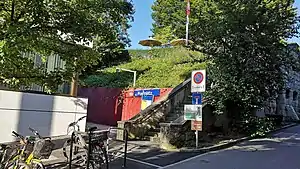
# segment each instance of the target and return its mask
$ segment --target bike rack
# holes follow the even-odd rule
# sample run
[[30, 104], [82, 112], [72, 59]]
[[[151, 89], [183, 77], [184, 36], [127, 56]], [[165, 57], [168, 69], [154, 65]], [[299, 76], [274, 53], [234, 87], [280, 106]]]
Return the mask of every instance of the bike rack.
[[[96, 142], [96, 145], [98, 141], [99, 143], [99, 141], [104, 143], [108, 138], [108, 137], [107, 133], [110, 131], [106, 130], [94, 130], [93, 132], [93, 130], [88, 132], [88, 146], [89, 144], [88, 149], [87, 165], [87, 169], [89, 169], [90, 164], [91, 154], [93, 153], [92, 150], [91, 146], [94, 144], [91, 142]], [[106, 164], [106, 169], [110, 168], [109, 167], [109, 165], [107, 162]], [[107, 153], [106, 154], [107, 156]]]
[[[124, 134], [125, 132], [124, 139], [124, 158], [122, 168], [126, 168], [127, 155], [128, 139], [128, 132], [126, 129], [122, 128], [114, 127], [112, 127], [107, 130], [101, 130], [89, 131], [88, 134], [88, 144], [89, 142], [88, 150], [87, 165], [87, 169], [89, 168], [92, 151], [91, 144], [93, 135], [102, 133], [106, 133], [106, 137], [104, 138], [100, 138], [99, 141], [103, 141], [104, 143], [105, 139], [107, 142], [108, 143], [108, 139], [107, 133], [108, 133], [112, 130], [123, 130]], [[73, 150], [73, 146], [75, 134], [74, 131], [71, 136], [70, 150], [69, 161], [68, 166], [69, 164], [69, 169], [73, 168], [72, 167], [72, 160]], [[109, 169], [109, 161], [106, 165], [107, 169]], [[106, 151], [106, 152], [108, 156], [108, 150], [107, 152], [108, 146], [108, 145], [107, 143]], [[97, 139], [96, 137], [95, 139]]]
[[69, 159], [70, 157], [69, 162], [69, 169], [73, 168], [72, 167], [72, 160], [73, 148], [73, 144], [75, 135], [73, 131], [71, 137], [70, 150], [70, 152]]
[[[125, 136], [124, 141], [125, 139], [124, 144], [125, 144], [124, 147], [124, 155], [123, 164], [122, 168], [126, 168], [127, 156], [128, 140], [128, 133], [127, 129], [123, 128], [115, 127], [111, 127], [107, 130], [109, 131], [114, 129], [117, 130], [123, 130], [124, 134], [125, 132], [124, 138]], [[108, 142], [107, 145], [108, 147]], [[107, 152], [108, 154], [108, 151]]]

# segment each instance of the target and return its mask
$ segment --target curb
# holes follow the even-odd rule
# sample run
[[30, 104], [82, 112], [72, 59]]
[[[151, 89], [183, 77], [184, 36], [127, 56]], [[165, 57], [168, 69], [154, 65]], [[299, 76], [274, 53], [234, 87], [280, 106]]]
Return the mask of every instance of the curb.
[[[211, 151], [215, 151], [231, 147], [241, 142], [257, 138], [259, 138], [260, 137], [256, 135], [254, 136], [249, 136], [234, 140], [227, 143], [220, 144], [211, 146], [209, 147], [205, 147], [197, 149], [196, 149], [183, 148], [176, 151], [180, 152], [195, 152], [206, 153]], [[268, 132], [267, 133], [264, 137], [279, 131], [288, 128], [293, 127], [299, 125], [299, 123], [292, 123], [294, 124], [289, 124], [284, 126], [280, 128], [278, 128]]]

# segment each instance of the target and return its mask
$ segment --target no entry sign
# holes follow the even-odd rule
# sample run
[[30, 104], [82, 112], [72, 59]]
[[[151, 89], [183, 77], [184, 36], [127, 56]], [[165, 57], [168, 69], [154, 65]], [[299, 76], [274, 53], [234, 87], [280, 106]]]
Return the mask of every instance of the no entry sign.
[[196, 70], [198, 71], [193, 71], [192, 74], [191, 91], [192, 93], [199, 92], [205, 92], [206, 86], [206, 71], [204, 70]]

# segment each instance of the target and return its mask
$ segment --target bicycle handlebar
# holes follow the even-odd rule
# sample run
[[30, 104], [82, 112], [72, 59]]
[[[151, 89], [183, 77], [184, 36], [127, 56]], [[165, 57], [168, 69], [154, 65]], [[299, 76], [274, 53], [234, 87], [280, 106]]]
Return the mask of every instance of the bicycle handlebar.
[[69, 124], [68, 127], [71, 127], [77, 125], [79, 121], [80, 121], [87, 117], [88, 116], [84, 116], [80, 118], [76, 121]]
[[78, 122], [82, 120], [88, 116], [84, 116], [80, 118], [76, 121]]
[[29, 130], [33, 133], [34, 133], [34, 135], [38, 136], [39, 139], [42, 139], [41, 135], [38, 133], [38, 131], [30, 127], [29, 126]]
[[25, 140], [25, 137], [21, 135], [14, 131], [12, 131], [12, 132], [14, 136], [23, 140]]

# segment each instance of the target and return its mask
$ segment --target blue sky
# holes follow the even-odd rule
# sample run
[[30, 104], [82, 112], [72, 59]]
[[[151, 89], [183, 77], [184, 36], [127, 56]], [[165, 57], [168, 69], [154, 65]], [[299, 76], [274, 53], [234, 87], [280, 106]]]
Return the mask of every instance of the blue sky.
[[154, 2], [154, 0], [133, 0], [135, 10], [134, 19], [134, 23], [133, 21], [132, 26], [129, 30], [130, 37], [131, 41], [131, 49], [135, 49], [146, 48], [138, 44], [139, 41], [147, 38], [152, 35], [152, 34], [151, 30], [153, 21], [151, 15], [152, 12], [151, 7]]
[[[143, 39], [147, 39], [152, 34], [151, 30], [153, 21], [151, 17], [151, 13], [152, 13], [151, 9], [151, 5], [153, 4], [155, 0], [133, 0], [134, 6], [135, 7], [134, 22], [133, 21], [132, 26], [129, 30], [129, 31], [131, 42], [132, 40], [130, 49], [143, 49], [147, 48], [138, 44], [139, 41]], [[300, 14], [300, 0], [295, 0], [295, 5], [298, 9], [298, 14]], [[296, 42], [300, 44], [300, 39], [298, 38], [294, 38], [289, 41], [293, 42]]]

